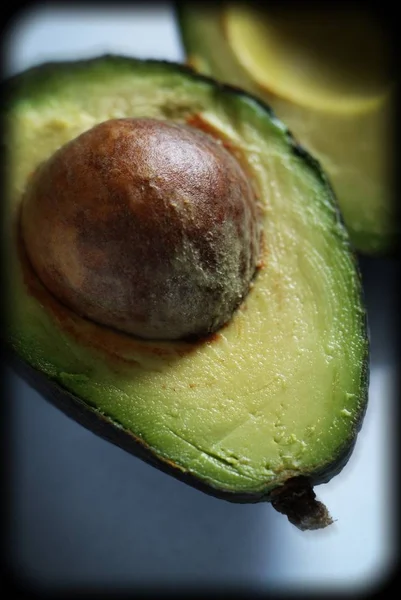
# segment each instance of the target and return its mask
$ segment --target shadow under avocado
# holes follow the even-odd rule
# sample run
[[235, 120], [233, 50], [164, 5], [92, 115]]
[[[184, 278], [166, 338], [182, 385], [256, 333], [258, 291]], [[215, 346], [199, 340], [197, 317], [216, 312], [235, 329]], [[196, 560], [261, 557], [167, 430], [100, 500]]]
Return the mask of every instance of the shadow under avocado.
[[359, 262], [362, 278], [369, 325], [371, 350], [371, 367], [388, 364], [393, 366], [397, 359], [396, 341], [399, 329], [399, 320], [397, 307], [399, 296], [399, 280], [400, 274], [398, 258], [387, 259], [383, 258], [360, 257]]
[[9, 442], [12, 467], [10, 543], [9, 547], [10, 565], [15, 576], [31, 589], [47, 586], [56, 590], [64, 587], [98, 589], [171, 589], [224, 588], [255, 585], [261, 572], [274, 573], [282, 559], [274, 540], [275, 510], [263, 503], [256, 505], [237, 505], [208, 496], [164, 474], [86, 430], [43, 399], [23, 381], [12, 374], [9, 383], [8, 403], [12, 404]]

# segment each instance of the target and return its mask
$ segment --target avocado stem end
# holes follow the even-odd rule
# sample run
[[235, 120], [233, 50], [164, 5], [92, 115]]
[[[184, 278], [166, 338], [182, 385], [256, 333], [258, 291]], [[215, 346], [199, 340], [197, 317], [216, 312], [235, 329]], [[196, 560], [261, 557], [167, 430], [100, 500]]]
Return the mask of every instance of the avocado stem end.
[[316, 499], [316, 495], [308, 478], [299, 476], [288, 480], [284, 485], [276, 489], [272, 494], [271, 504], [277, 511], [287, 516], [289, 521], [302, 531], [318, 529], [324, 528], [333, 523], [333, 520], [324, 504]]

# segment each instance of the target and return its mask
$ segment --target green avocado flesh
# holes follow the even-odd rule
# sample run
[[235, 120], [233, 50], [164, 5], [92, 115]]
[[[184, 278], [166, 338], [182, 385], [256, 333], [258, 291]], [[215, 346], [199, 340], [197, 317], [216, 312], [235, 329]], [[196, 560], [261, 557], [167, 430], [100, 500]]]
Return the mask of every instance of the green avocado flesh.
[[[244, 89], [267, 102], [309, 152], [320, 161], [332, 184], [353, 245], [361, 253], [369, 255], [386, 255], [394, 252], [399, 233], [393, 199], [394, 174], [392, 152], [393, 111], [394, 101], [387, 48], [379, 36], [380, 32], [363, 12], [361, 16], [345, 9], [334, 21], [339, 43], [330, 49], [325, 35], [315, 26], [330, 12], [323, 10], [318, 16], [316, 8], [312, 19], [308, 19], [308, 11], [283, 8], [283, 10], [254, 8], [250, 5], [223, 3], [214, 7], [196, 3], [181, 4], [177, 12], [184, 48], [190, 65], [200, 72]], [[343, 101], [360, 89], [366, 93], [366, 105], [348, 110], [326, 110], [323, 93], [328, 97], [332, 91], [332, 106]], [[309, 100], [315, 105], [309, 106], [297, 96], [300, 83], [309, 94]], [[307, 37], [309, 31], [318, 38], [314, 47]], [[340, 20], [350, 13], [353, 21], [347, 24]], [[280, 89], [281, 78], [286, 82], [287, 90]], [[323, 99], [319, 107], [319, 98], [314, 93], [321, 93]], [[373, 92], [377, 92], [377, 102], [372, 101]], [[339, 89], [337, 98], [331, 88]], [[264, 86], [260, 79], [264, 74], [266, 82]], [[247, 36], [246, 41], [241, 39], [241, 32]], [[324, 23], [330, 34], [330, 24]], [[283, 73], [286, 68], [288, 72], [285, 78]]]
[[112, 422], [122, 435], [133, 436], [153, 455], [170, 467], [173, 475], [185, 473], [204, 484], [210, 493], [241, 494], [250, 500], [268, 498], [270, 492], [293, 477], [306, 476], [315, 484], [328, 480], [353, 446], [366, 406], [368, 378], [368, 340], [359, 273], [329, 185], [317, 162], [296, 145], [284, 126], [267, 107], [249, 95], [193, 73], [190, 69], [169, 63], [107, 56], [81, 62], [44, 65], [11, 79], [7, 116], [8, 181], [6, 231], [10, 233], [30, 174], [60, 146], [100, 122], [117, 117], [152, 117], [184, 123], [195, 114], [243, 152], [263, 206], [264, 247], [261, 265], [249, 294], [230, 322], [215, 335], [196, 342], [142, 341], [83, 319], [65, 307], [50, 310], [44, 300], [45, 289], [36, 281], [42, 295], [32, 293], [22, 268], [22, 259], [14, 235], [7, 235], [7, 283], [10, 296], [10, 317], [7, 324], [7, 338], [15, 354], [46, 381], [54, 382], [75, 397], [94, 414]]

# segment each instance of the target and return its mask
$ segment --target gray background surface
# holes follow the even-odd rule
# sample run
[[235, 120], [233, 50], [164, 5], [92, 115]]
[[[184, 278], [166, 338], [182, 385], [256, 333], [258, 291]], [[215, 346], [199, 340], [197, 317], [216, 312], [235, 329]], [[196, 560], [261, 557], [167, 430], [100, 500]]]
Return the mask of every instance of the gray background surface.
[[[337, 521], [327, 530], [301, 533], [268, 505], [235, 505], [209, 497], [167, 476], [99, 438], [65, 416], [11, 373], [6, 402], [10, 410], [11, 505], [11, 538], [8, 552], [14, 571], [29, 584], [56, 590], [64, 588], [147, 589], [179, 590], [183, 586], [194, 590], [228, 588], [265, 591], [372, 591], [386, 579], [395, 559], [392, 475], [394, 470], [393, 427], [396, 386], [396, 282], [400, 274], [394, 261], [364, 259], [362, 264], [372, 341], [370, 399], [364, 424], [351, 460], [339, 476], [315, 490]], [[38, 6], [22, 14], [7, 34], [7, 74], [11, 74], [43, 61], [77, 58], [112, 52], [147, 58], [184, 59], [171, 5], [146, 8], [138, 6], [102, 10]]]

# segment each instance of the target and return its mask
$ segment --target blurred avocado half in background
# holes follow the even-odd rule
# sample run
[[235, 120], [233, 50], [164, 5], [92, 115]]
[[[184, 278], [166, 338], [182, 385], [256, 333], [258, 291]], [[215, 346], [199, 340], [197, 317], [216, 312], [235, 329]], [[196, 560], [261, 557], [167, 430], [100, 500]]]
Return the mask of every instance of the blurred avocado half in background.
[[382, 21], [370, 11], [354, 5], [333, 5], [324, 8], [319, 4], [304, 5], [271, 3], [259, 6], [254, 3], [219, 3], [214, 6], [197, 3], [178, 3], [177, 13], [188, 63], [198, 71], [244, 89], [262, 98], [288, 126], [297, 139], [320, 160], [334, 187], [344, 220], [356, 250], [365, 255], [389, 255], [393, 253], [397, 234], [392, 193], [393, 188], [391, 135], [394, 82], [392, 71], [390, 40]]

